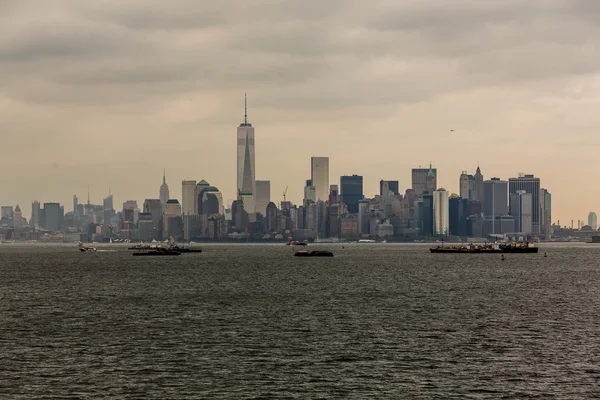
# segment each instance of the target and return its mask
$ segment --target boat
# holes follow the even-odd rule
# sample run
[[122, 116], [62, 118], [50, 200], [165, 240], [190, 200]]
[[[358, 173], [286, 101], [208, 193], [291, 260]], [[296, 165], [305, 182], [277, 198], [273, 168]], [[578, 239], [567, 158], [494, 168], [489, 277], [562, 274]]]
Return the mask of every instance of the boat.
[[96, 247], [92, 247], [86, 246], [81, 242], [79, 242], [78, 245], [79, 250], [82, 252], [95, 252], [97, 251]]
[[377, 242], [375, 240], [367, 239], [360, 239], [358, 242], [358, 243], [363, 244], [373, 244]]
[[528, 242], [524, 243], [516, 243], [511, 243], [476, 244], [460, 245], [442, 245], [434, 248], [430, 248], [430, 253], [466, 253], [485, 254], [508, 253], [538, 253], [539, 248]]
[[180, 252], [173, 250], [161, 247], [154, 247], [156, 248], [148, 249], [149, 250], [144, 249], [139, 251], [135, 253], [133, 253], [133, 256], [177, 256], [181, 254]]
[[307, 246], [307, 243], [303, 241], [294, 241], [290, 239], [286, 244], [286, 245], [297, 246]]
[[173, 244], [168, 247], [169, 250], [173, 250], [178, 252], [181, 253], [201, 253], [202, 251], [202, 249], [198, 249], [181, 246], [175, 245], [177, 244]]
[[334, 256], [332, 252], [331, 251], [323, 250], [315, 250], [310, 252], [306, 251], [297, 251], [294, 255], [294, 256], [299, 257], [332, 257]]

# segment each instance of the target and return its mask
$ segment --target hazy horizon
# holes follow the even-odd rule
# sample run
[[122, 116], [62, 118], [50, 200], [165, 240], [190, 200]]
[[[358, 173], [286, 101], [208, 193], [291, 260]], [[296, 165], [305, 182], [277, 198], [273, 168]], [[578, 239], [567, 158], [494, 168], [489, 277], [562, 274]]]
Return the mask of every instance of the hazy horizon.
[[595, 211], [600, 189], [589, 182], [600, 170], [592, 161], [598, 141], [600, 93], [600, 54], [598, 50], [600, 3], [589, 0], [507, 0], [437, 2], [377, 0], [367, 3], [358, 0], [304, 1], [225, 1], [216, 2], [139, 0], [122, 2], [8, 0], [0, 3], [0, 130], [2, 137], [0, 205], [19, 205], [29, 219], [32, 200], [61, 202], [70, 212], [74, 193], [85, 203], [89, 184], [93, 204], [101, 203], [110, 183], [117, 208], [127, 199], [157, 198], [164, 168], [172, 197], [181, 200], [181, 180], [204, 179], [221, 190], [226, 201], [234, 199], [236, 180], [236, 130], [244, 116], [244, 93], [248, 92], [248, 115], [256, 134], [256, 179], [271, 181], [271, 200], [279, 202], [287, 185], [289, 200], [301, 202], [305, 180], [310, 177], [310, 156], [330, 157], [330, 183], [339, 185], [339, 175], [363, 174], [365, 196], [379, 193], [379, 179], [400, 180], [401, 193], [410, 186], [411, 168], [432, 164], [438, 171], [438, 186], [458, 194], [460, 172], [474, 173], [478, 163], [486, 179], [514, 177], [521, 173], [535, 174], [552, 194], [552, 221], [566, 225]]

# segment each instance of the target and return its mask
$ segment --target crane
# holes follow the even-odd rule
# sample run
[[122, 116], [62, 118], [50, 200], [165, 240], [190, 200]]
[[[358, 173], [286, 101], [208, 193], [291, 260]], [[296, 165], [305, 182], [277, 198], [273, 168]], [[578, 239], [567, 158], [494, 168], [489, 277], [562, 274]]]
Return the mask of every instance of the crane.
[[283, 193], [284, 202], [288, 201], [286, 199], [288, 188], [288, 186], [286, 186], [286, 188], [284, 192]]

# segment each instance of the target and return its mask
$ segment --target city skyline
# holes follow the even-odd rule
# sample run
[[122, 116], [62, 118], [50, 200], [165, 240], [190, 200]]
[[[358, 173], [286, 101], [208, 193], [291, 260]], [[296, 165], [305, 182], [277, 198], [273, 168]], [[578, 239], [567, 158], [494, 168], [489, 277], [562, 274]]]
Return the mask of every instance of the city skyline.
[[[0, 204], [21, 207], [24, 216], [31, 216], [31, 201], [70, 203], [73, 193], [83, 199], [90, 184], [93, 204], [103, 201], [110, 181], [117, 204], [128, 199], [157, 198], [156, 185], [165, 166], [172, 198], [182, 199], [180, 181], [205, 179], [219, 187], [228, 203], [236, 198], [233, 128], [240, 124], [241, 94], [251, 93], [252, 121], [257, 128], [256, 178], [270, 180], [273, 200], [289, 187], [288, 197], [299, 205], [310, 170], [306, 160], [315, 155], [330, 158], [330, 182], [355, 174], [363, 176], [365, 196], [378, 193], [379, 180], [399, 180], [401, 192], [410, 186], [411, 168], [433, 164], [439, 174], [437, 186], [459, 194], [458, 176], [480, 164], [486, 177], [512, 178], [523, 172], [542, 177], [542, 185], [553, 193], [553, 221], [585, 220], [588, 212], [595, 211], [600, 189], [587, 183], [590, 175], [600, 174], [600, 167], [584, 161], [594, 157], [600, 121], [596, 117], [599, 62], [593, 49], [599, 28], [591, 20], [593, 3], [564, 1], [456, 2], [452, 4], [377, 2], [368, 5], [358, 2], [313, 2], [272, 5], [249, 1], [235, 8], [222, 3], [197, 7], [190, 1], [177, 1], [158, 19], [150, 12], [161, 3], [150, 0], [143, 5], [106, 2], [101, 9], [93, 2], [4, 2], [0, 19], [0, 125], [6, 150], [0, 160]], [[259, 21], [275, 21], [263, 30], [250, 29]], [[585, 194], [573, 199], [585, 187]]]

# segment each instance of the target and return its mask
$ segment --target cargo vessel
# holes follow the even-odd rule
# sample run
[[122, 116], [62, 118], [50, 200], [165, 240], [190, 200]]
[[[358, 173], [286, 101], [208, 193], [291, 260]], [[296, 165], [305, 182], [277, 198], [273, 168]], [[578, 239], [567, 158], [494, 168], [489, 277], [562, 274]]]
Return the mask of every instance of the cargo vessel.
[[525, 243], [504, 243], [482, 244], [454, 245], [442, 245], [434, 248], [430, 248], [431, 253], [474, 253], [478, 254], [499, 253], [537, 253], [539, 249], [531, 243], [527, 242]]

